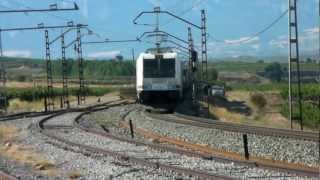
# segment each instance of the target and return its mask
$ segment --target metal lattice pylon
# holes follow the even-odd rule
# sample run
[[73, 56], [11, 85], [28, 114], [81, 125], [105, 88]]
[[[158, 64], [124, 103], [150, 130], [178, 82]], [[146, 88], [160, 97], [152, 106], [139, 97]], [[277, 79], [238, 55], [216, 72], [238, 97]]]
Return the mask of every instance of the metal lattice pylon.
[[49, 34], [48, 30], [45, 30], [45, 37], [46, 55], [46, 61], [47, 85], [47, 93], [45, 99], [45, 107], [46, 111], [54, 110], [54, 99], [53, 84], [52, 69], [52, 65], [50, 51], [50, 47]]
[[191, 28], [189, 26], [188, 30], [189, 54], [189, 71], [191, 76], [192, 86], [191, 84], [192, 92], [192, 99], [194, 104], [196, 103], [197, 97], [197, 87], [196, 83], [197, 73], [196, 71], [197, 65], [196, 59], [194, 59], [197, 53], [195, 52], [194, 47], [194, 42], [192, 36]]
[[201, 87], [202, 91], [202, 93], [203, 101], [206, 102], [207, 113], [209, 116], [209, 107], [210, 109], [208, 94], [208, 85], [207, 87], [208, 81], [208, 65], [207, 46], [207, 32], [206, 19], [206, 15], [205, 10], [201, 10], [201, 83], [199, 83], [205, 85]]
[[85, 85], [84, 74], [84, 66], [82, 50], [81, 32], [81, 28], [79, 26], [77, 29], [77, 43], [76, 47], [78, 55], [78, 59], [79, 75], [79, 88], [78, 101], [78, 105], [85, 103], [86, 93]]
[[62, 64], [62, 85], [63, 87], [61, 99], [61, 108], [69, 108], [70, 106], [69, 99], [68, 82], [68, 74], [67, 76], [68, 70], [68, 66], [66, 57], [66, 53], [65, 40], [64, 35], [61, 35], [61, 46], [62, 60], [61, 58]]
[[3, 104], [3, 107], [6, 112], [7, 104], [7, 100], [6, 85], [7, 78], [6, 75], [6, 71], [3, 64], [0, 67], [0, 99]]
[[201, 58], [202, 63], [201, 64], [201, 69], [202, 73], [201, 75], [201, 79], [203, 82], [207, 82], [208, 78], [208, 72], [207, 68], [208, 64], [207, 51], [207, 36], [206, 17], [205, 10], [202, 10], [201, 13], [202, 24], [201, 27], [201, 45], [202, 49]]
[[[292, 119], [293, 121], [293, 103], [296, 103], [297, 100], [298, 102], [299, 119], [301, 130], [303, 130], [302, 107], [302, 102], [301, 81], [300, 71], [299, 50], [298, 29], [297, 8], [297, 0], [289, 0], [289, 54], [288, 63], [289, 67], [288, 70], [289, 94], [288, 98], [289, 104], [289, 118], [291, 122], [291, 128], [293, 128]], [[293, 97], [292, 89], [293, 82], [297, 83], [297, 89], [298, 97]], [[292, 69], [295, 68], [295, 76], [293, 76]]]

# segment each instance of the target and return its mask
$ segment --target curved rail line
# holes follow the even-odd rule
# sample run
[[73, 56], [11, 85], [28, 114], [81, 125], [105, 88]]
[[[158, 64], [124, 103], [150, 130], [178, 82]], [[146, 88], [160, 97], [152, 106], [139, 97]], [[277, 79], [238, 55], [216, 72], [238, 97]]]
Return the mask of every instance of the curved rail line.
[[16, 180], [18, 179], [2, 171], [0, 171], [0, 180]]
[[63, 112], [72, 112], [83, 111], [87, 109], [90, 109], [97, 108], [105, 106], [105, 105], [116, 101], [112, 101], [110, 102], [98, 104], [96, 104], [86, 107], [82, 107], [65, 109], [61, 109], [52, 111], [44, 112], [45, 111], [39, 112], [23, 112], [12, 114], [7, 115], [3, 116], [0, 116], [0, 122], [3, 121], [18, 120], [16, 119], [29, 118], [39, 117], [43, 116], [50, 115]]
[[[190, 169], [178, 167], [160, 163], [154, 162], [149, 161], [141, 158], [138, 158], [126, 155], [121, 153], [94, 147], [89, 146], [72, 142], [57, 136], [47, 131], [44, 125], [44, 123], [55, 117], [65, 114], [67, 112], [61, 112], [45, 118], [39, 121], [37, 125], [38, 128], [41, 133], [48, 137], [56, 140], [68, 145], [80, 148], [93, 153], [98, 153], [116, 158], [121, 160], [126, 161], [133, 163], [139, 164], [143, 166], [150, 167], [167, 171], [172, 171], [178, 173], [187, 175], [200, 178], [201, 179], [235, 179], [230, 177], [212, 174], [202, 171], [198, 171]], [[91, 112], [98, 111], [104, 109], [110, 108], [112, 106], [105, 106], [107, 107], [94, 109], [89, 109], [81, 114], [77, 117], [78, 119], [82, 117], [82, 116]], [[111, 134], [110, 136], [105, 136], [111, 138], [112, 138]], [[119, 137], [118, 140], [122, 140]], [[116, 139], [118, 138], [113, 138]]]
[[[285, 164], [281, 162], [277, 162], [273, 161], [256, 158], [254, 158], [251, 160], [245, 160], [242, 155], [233, 153], [219, 151], [220, 155], [216, 155], [210, 151], [203, 151], [207, 147], [202, 147], [194, 149], [192, 144], [188, 147], [186, 142], [180, 141], [182, 142], [177, 143], [177, 141], [170, 141], [175, 142], [176, 146], [178, 144], [193, 150], [189, 150], [161, 145], [143, 142], [131, 139], [132, 138], [127, 138], [114, 135], [109, 132], [102, 132], [98, 130], [81, 126], [79, 122], [81, 118], [85, 115], [90, 114], [90, 112], [86, 112], [81, 114], [76, 117], [74, 122], [74, 126], [84, 131], [94, 134], [126, 142], [133, 144], [147, 146], [154, 149], [176, 153], [195, 157], [199, 157], [204, 159], [213, 160], [213, 159], [220, 162], [232, 162], [236, 163], [240, 165], [245, 165], [251, 167], [259, 167], [272, 170], [279, 170], [283, 171], [297, 174], [303, 176], [309, 176], [314, 177], [319, 175], [319, 171], [317, 169], [311, 168], [304, 166], [300, 166], [296, 164]], [[144, 135], [148, 134], [148, 133], [140, 129], [140, 130], [136, 128], [134, 129], [140, 132]], [[126, 118], [126, 117], [131, 111], [127, 112], [122, 118], [124, 123]], [[169, 139], [159, 135], [155, 138], [162, 139]], [[129, 124], [124, 125], [129, 129]], [[148, 136], [154, 138], [155, 136], [150, 135]], [[230, 157], [230, 154], [234, 156]]]
[[150, 118], [164, 121], [171, 122], [188, 125], [205, 128], [217, 129], [239, 133], [246, 134], [253, 134], [257, 135], [277, 137], [286, 138], [296, 139], [310, 141], [319, 142], [319, 133], [301, 131], [275, 128], [263, 127], [248, 125], [224, 122], [213, 120], [197, 117], [185, 115], [180, 114], [176, 113], [171, 116], [165, 116], [154, 113], [144, 112], [144, 115]]
[[[302, 176], [315, 177], [319, 177], [319, 170], [316, 168], [307, 167], [303, 165], [280, 162], [268, 159], [264, 159], [256, 157], [251, 157], [248, 161], [240, 154], [232, 152], [225, 151], [218, 149], [211, 148], [204, 145], [190, 143], [182, 140], [164, 136], [156, 133], [150, 132], [140, 128], [135, 128], [134, 131], [147, 138], [157, 139], [161, 142], [170, 144], [186, 148], [195, 152], [198, 152], [203, 155], [207, 157], [211, 157], [213, 159], [218, 159], [216, 160], [222, 159], [231, 162], [242, 164], [244, 164], [248, 166], [259, 167], [272, 170], [278, 170], [296, 174]], [[129, 124], [122, 124], [127, 128], [129, 129]]]

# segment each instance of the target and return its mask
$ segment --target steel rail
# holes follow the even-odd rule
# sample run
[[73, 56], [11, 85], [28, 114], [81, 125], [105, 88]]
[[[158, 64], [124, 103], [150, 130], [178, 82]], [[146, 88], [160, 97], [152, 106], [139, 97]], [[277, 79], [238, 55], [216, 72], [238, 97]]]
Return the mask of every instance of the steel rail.
[[[317, 177], [319, 176], [319, 169], [315, 167], [308, 167], [304, 165], [288, 163], [255, 157], [252, 156], [248, 161], [241, 154], [212, 148], [202, 145], [190, 143], [183, 140], [173, 138], [160, 135], [156, 133], [150, 132], [140, 128], [135, 128], [135, 132], [142, 135], [146, 138], [153, 138], [158, 139], [162, 142], [174, 145], [198, 152], [203, 155], [211, 156], [213, 160], [214, 159], [220, 160], [222, 159], [231, 162], [239, 164], [243, 164], [254, 167], [258, 167], [271, 170], [289, 172], [300, 176]], [[125, 128], [129, 129], [129, 125], [123, 124]]]
[[166, 116], [167, 117], [160, 116], [156, 114], [148, 113], [146, 111], [145, 115], [150, 117], [156, 119], [164, 121], [171, 122], [200, 127], [212, 129], [219, 129], [239, 133], [243, 133], [275, 137], [279, 137], [295, 139], [318, 142], [319, 138], [318, 133], [301, 131], [284, 129], [273, 128], [267, 127], [263, 127], [247, 125], [225, 122], [197, 117], [184, 115], [176, 113], [172, 117]]
[[18, 179], [2, 171], [0, 171], [0, 180], [16, 180]]
[[[147, 146], [153, 149], [175, 153], [189, 156], [201, 158], [209, 160], [215, 160], [221, 162], [232, 162], [236, 163], [240, 165], [245, 165], [251, 167], [260, 167], [266, 169], [275, 170], [279, 170], [292, 173], [298, 174], [302, 176], [309, 176], [313, 177], [318, 175], [318, 171], [316, 171], [312, 168], [302, 167], [287, 167], [286, 165], [274, 163], [266, 162], [264, 163], [260, 161], [256, 160], [245, 160], [232, 158], [227, 155], [219, 156], [212, 154], [205, 153], [200, 151], [195, 151], [172, 147], [143, 142], [141, 141], [135, 140], [131, 138], [121, 137], [110, 133], [105, 131], [106, 130], [103, 126], [104, 132], [100, 131], [96, 129], [81, 126], [80, 121], [83, 116], [92, 113], [90, 112], [86, 112], [77, 116], [74, 121], [74, 126], [86, 132], [97, 135], [129, 143], [139, 145]], [[128, 111], [122, 118], [123, 122], [125, 122], [128, 115], [131, 111]]]
[[103, 103], [99, 104], [95, 104], [87, 107], [74, 108], [70, 108], [69, 110], [62, 109], [48, 112], [43, 111], [39, 112], [24, 112], [13, 114], [2, 116], [0, 118], [0, 122], [3, 121], [7, 121], [20, 119], [25, 118], [30, 118], [39, 117], [43, 116], [50, 115], [62, 112], [79, 112], [83, 111], [87, 109], [90, 109], [102, 107], [110, 103], [112, 103], [116, 101], [112, 101], [110, 102]]
[[[167, 171], [174, 171], [174, 172], [187, 175], [200, 178], [201, 179], [235, 179], [230, 177], [217, 175], [209, 173], [202, 171], [200, 171], [184, 168], [174, 166], [155, 162], [153, 162], [140, 158], [138, 158], [130, 156], [117, 152], [109, 150], [102, 149], [86, 145], [75, 143], [62, 138], [54, 134], [47, 131], [46, 131], [44, 123], [50, 120], [55, 117], [65, 114], [67, 112], [61, 112], [45, 118], [41, 120], [37, 123], [37, 127], [39, 131], [39, 132], [48, 137], [54, 139], [67, 145], [72, 146], [88, 151], [92, 153], [97, 153], [109, 156], [111, 156], [120, 160], [127, 161], [133, 163], [139, 164], [143, 166], [150, 167], [157, 169], [161, 169]], [[84, 112], [83, 115], [91, 112], [98, 111], [109, 108], [111, 106], [105, 106], [107, 107], [102, 107], [97, 109], [91, 108]]]

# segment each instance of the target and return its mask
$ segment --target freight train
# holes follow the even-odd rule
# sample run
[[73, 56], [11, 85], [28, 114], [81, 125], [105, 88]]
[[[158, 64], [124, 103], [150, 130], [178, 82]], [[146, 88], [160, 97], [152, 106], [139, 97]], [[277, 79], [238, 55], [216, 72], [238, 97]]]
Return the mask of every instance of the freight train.
[[184, 89], [186, 89], [188, 80], [187, 66], [186, 62], [182, 56], [176, 51], [172, 48], [152, 48], [154, 49], [149, 49], [145, 52], [140, 54], [136, 62], [136, 86], [137, 98], [139, 102], [147, 102], [152, 101], [155, 97], [165, 98], [171, 101], [177, 101], [183, 97]]

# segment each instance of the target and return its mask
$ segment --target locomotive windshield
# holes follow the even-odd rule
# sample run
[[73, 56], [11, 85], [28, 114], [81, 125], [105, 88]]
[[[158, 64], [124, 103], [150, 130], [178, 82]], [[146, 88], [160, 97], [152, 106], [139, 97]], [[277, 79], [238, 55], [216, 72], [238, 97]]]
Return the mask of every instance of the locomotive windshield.
[[171, 78], [175, 77], [175, 59], [144, 59], [143, 63], [144, 75], [145, 78]]

